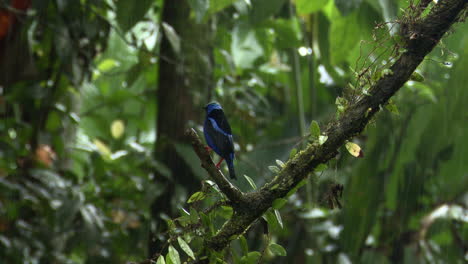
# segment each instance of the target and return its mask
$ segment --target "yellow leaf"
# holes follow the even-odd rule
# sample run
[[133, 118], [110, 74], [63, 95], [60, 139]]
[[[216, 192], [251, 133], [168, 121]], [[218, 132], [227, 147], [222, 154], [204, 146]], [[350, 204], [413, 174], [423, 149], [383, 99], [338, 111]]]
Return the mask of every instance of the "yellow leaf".
[[125, 125], [123, 121], [121, 120], [114, 120], [111, 125], [111, 133], [113, 138], [118, 139], [122, 136], [125, 130]]
[[112, 153], [109, 147], [104, 143], [98, 139], [94, 139], [93, 142], [102, 156], [106, 159], [110, 159], [111, 153]]
[[352, 156], [360, 158], [365, 156], [364, 155], [363, 151], [362, 151], [360, 146], [355, 143], [351, 142], [347, 142], [345, 146], [348, 151]]

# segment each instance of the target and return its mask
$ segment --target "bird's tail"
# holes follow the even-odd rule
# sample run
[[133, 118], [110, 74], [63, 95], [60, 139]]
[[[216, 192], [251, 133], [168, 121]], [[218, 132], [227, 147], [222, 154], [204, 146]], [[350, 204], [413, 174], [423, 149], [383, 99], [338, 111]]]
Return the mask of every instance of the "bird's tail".
[[236, 175], [235, 173], [233, 161], [231, 161], [227, 162], [227, 163], [229, 171], [230, 178], [232, 179], [236, 179]]

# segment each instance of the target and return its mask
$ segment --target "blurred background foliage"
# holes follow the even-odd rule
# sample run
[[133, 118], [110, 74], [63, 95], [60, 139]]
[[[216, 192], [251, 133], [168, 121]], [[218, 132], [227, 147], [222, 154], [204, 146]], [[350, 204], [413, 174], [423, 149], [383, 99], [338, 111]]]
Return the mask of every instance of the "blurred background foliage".
[[[398, 43], [399, 17], [412, 15], [415, 0], [198, 0], [176, 1], [180, 8], [170, 9], [172, 0], [43, 0], [37, 1], [14, 0], [1, 2], [0, 24], [0, 263], [120, 263], [139, 261], [169, 249], [167, 262], [175, 263], [175, 252], [185, 259], [187, 250], [164, 230], [173, 227], [172, 217], [196, 215], [219, 198], [213, 197], [187, 205], [187, 200], [194, 191], [208, 188], [205, 174], [191, 148], [179, 138], [167, 139], [174, 151], [167, 149], [161, 126], [169, 126], [195, 127], [200, 133], [204, 114], [201, 107], [213, 99], [223, 104], [233, 130], [237, 157], [236, 169], [239, 176], [248, 175], [259, 187], [274, 176], [276, 160], [287, 161], [292, 148], [299, 149], [307, 143], [310, 123], [315, 120], [323, 127], [343, 104], [337, 97], [353, 100], [354, 88], [362, 90], [382, 74], [400, 50], [392, 50]], [[267, 214], [268, 236], [258, 224], [232, 244], [224, 258], [229, 263], [466, 263], [468, 256], [468, 162], [468, 117], [465, 103], [468, 99], [468, 26], [459, 23], [417, 69], [418, 75], [409, 81], [361, 135], [354, 140], [363, 150], [365, 157], [357, 160], [341, 148], [339, 156], [295, 194], [291, 195], [277, 217]], [[229, 218], [229, 208], [223, 207], [201, 218], [214, 231], [216, 215]], [[164, 69], [175, 73], [182, 89], [172, 88]], [[246, 192], [253, 189], [245, 177], [234, 183]], [[178, 13], [187, 16], [173, 24], [166, 16]], [[195, 250], [198, 240], [191, 235], [184, 237]], [[169, 208], [160, 209], [161, 197]], [[181, 157], [175, 164], [170, 156]], [[188, 172], [177, 169], [187, 165]], [[177, 114], [184, 108], [188, 115]]]

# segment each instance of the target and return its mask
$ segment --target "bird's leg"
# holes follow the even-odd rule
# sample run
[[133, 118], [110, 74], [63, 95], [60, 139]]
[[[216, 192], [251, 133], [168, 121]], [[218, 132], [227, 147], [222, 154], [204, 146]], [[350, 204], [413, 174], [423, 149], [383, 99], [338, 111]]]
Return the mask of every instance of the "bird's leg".
[[220, 166], [220, 165], [224, 159], [225, 158], [221, 158], [221, 160], [215, 165], [219, 170]]

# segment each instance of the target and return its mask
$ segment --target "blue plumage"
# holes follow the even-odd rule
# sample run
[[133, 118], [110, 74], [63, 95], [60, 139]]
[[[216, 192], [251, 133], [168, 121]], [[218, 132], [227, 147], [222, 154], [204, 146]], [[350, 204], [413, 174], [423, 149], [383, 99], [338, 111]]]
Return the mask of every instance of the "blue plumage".
[[235, 157], [234, 152], [233, 140], [232, 135], [231, 128], [225, 116], [221, 106], [217, 103], [211, 103], [204, 107], [207, 113], [204, 125], [204, 133], [207, 144], [212, 149], [220, 156], [225, 160], [228, 166], [229, 172], [231, 178], [236, 179], [233, 162]]

